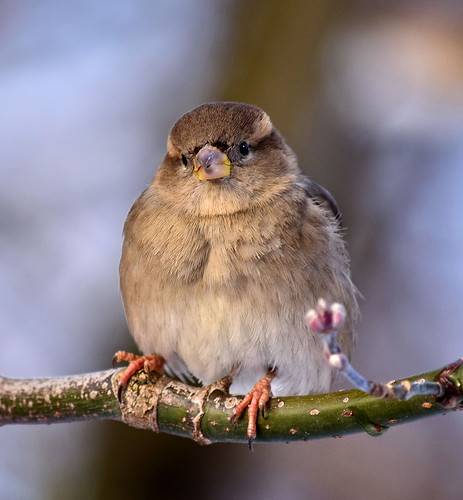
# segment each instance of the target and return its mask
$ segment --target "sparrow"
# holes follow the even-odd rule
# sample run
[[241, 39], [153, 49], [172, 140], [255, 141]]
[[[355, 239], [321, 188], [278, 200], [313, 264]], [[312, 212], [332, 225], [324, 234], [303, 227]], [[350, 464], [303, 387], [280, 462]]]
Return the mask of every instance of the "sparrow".
[[124, 226], [124, 239], [120, 269], [120, 285], [128, 327], [143, 356], [119, 351], [114, 358], [131, 362], [120, 381], [122, 390], [132, 375], [142, 367], [183, 377], [208, 385], [228, 375], [233, 375], [230, 393], [246, 395], [234, 411], [234, 421], [248, 408], [247, 432], [250, 443], [256, 438], [258, 410], [264, 411], [270, 397], [320, 393], [329, 391], [333, 378], [332, 368], [324, 361], [322, 344], [316, 333], [310, 330], [304, 321], [304, 312], [315, 307], [319, 298], [344, 304], [349, 316], [339, 334], [341, 348], [350, 356], [355, 342], [355, 325], [359, 315], [356, 289], [350, 278], [349, 259], [343, 239], [339, 211], [331, 193], [301, 173], [295, 155], [264, 111], [254, 105], [231, 102], [213, 102], [202, 105], [183, 115], [174, 125], [168, 137], [167, 152], [152, 181], [132, 206]]

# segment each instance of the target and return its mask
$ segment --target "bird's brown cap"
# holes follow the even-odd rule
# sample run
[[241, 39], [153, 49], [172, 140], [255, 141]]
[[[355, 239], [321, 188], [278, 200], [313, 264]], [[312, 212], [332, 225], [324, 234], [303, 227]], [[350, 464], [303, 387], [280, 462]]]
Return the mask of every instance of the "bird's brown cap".
[[269, 117], [263, 110], [256, 106], [248, 104], [232, 102], [214, 102], [201, 105], [180, 117], [171, 130], [168, 141], [168, 151], [173, 154], [177, 153], [181, 150], [196, 153], [199, 146], [206, 144], [222, 147], [240, 141], [245, 138], [251, 143], [267, 136], [272, 132], [273, 126]]

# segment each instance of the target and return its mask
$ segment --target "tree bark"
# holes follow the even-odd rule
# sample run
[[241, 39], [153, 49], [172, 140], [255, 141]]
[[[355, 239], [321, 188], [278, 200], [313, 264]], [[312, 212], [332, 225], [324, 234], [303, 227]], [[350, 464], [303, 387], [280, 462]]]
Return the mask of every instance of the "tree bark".
[[[216, 442], [248, 442], [245, 416], [233, 426], [229, 421], [233, 409], [241, 397], [227, 394], [227, 379], [207, 387], [190, 386], [165, 376], [140, 372], [133, 377], [123, 394], [121, 404], [117, 398], [118, 380], [121, 369], [114, 369], [95, 373], [65, 377], [41, 379], [11, 379], [0, 376], [0, 425], [67, 422], [95, 419], [110, 419], [122, 421], [132, 426], [188, 437], [201, 444], [208, 444]], [[283, 442], [306, 440], [325, 437], [338, 437], [352, 433], [365, 432], [373, 436], [380, 435], [395, 425], [453, 410], [442, 405], [442, 399], [431, 396], [416, 396], [407, 401], [379, 399], [356, 390], [326, 394], [296, 397], [276, 397], [271, 399], [268, 419], [259, 416], [257, 442]], [[463, 368], [460, 362], [446, 379], [451, 387], [454, 408], [461, 408], [463, 376]], [[408, 378], [412, 381], [422, 379], [429, 381], [437, 380], [445, 368]]]

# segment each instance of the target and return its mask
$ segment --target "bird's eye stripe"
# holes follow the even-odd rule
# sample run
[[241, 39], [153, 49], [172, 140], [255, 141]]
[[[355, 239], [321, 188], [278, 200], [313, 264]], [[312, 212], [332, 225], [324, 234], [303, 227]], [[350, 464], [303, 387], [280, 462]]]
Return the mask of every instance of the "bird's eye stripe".
[[229, 148], [229, 146], [227, 143], [219, 141], [217, 141], [211, 144], [215, 147], [216, 147], [222, 151], [226, 152]]

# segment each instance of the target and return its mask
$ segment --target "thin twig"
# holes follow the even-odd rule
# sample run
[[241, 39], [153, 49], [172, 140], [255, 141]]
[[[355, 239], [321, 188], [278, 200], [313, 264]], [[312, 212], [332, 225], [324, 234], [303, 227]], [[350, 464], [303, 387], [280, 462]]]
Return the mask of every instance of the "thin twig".
[[458, 408], [462, 401], [460, 387], [451, 379], [451, 375], [463, 364], [463, 358], [447, 366], [433, 382], [422, 378], [414, 381], [406, 380], [383, 383], [369, 380], [359, 373], [350, 363], [347, 355], [343, 353], [336, 339], [338, 331], [342, 328], [346, 318], [346, 310], [340, 303], [329, 304], [325, 299], [319, 299], [316, 309], [310, 309], [306, 315], [306, 323], [313, 331], [320, 334], [324, 347], [324, 355], [329, 365], [337, 370], [355, 387], [364, 392], [376, 397], [387, 399], [396, 399], [405, 401], [420, 395], [436, 396], [439, 403], [447, 408]]

